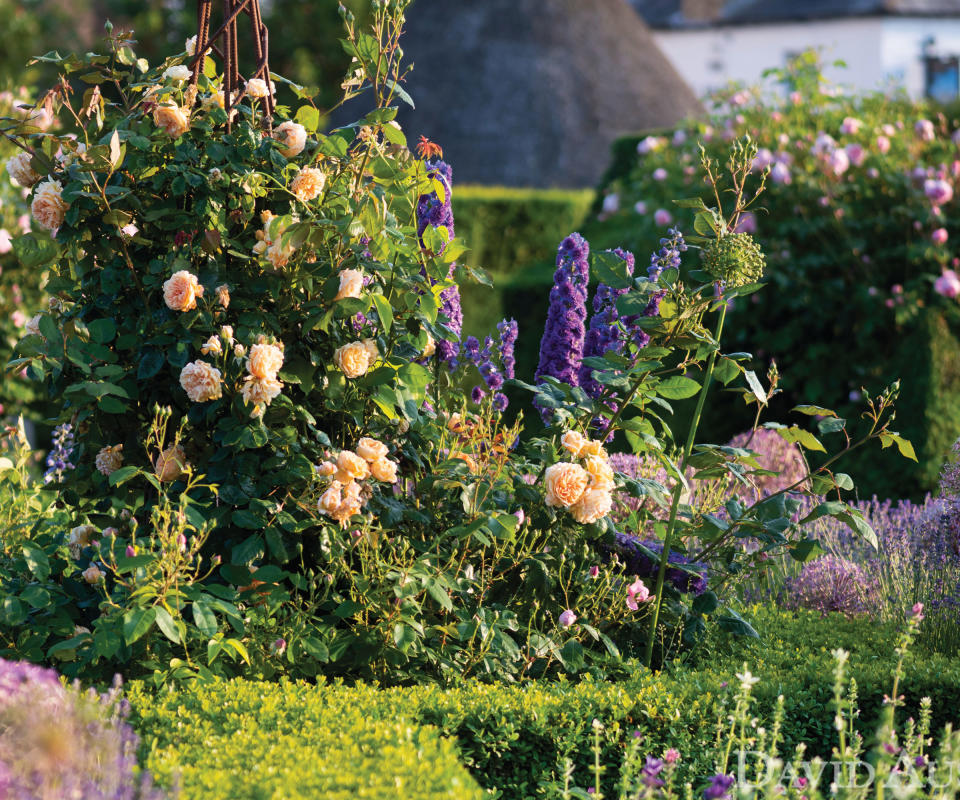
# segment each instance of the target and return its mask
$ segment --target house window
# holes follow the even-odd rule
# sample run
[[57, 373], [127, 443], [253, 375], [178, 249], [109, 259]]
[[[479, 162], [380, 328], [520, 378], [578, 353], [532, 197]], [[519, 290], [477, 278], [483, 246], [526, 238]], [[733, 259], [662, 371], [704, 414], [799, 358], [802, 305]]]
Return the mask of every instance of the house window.
[[928, 55], [924, 57], [925, 69], [925, 95], [930, 98], [943, 103], [952, 102], [960, 96], [960, 57], [941, 57]]

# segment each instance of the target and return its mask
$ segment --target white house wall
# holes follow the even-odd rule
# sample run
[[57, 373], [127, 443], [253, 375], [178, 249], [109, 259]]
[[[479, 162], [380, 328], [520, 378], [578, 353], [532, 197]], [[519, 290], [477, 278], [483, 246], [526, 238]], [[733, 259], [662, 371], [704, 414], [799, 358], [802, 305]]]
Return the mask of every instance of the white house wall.
[[960, 18], [935, 18], [870, 17], [865, 18], [783, 23], [772, 25], [725, 26], [700, 30], [656, 30], [655, 37], [662, 50], [699, 96], [732, 81], [753, 84], [758, 82], [764, 69], [784, 65], [788, 57], [811, 47], [823, 49], [824, 61], [844, 60], [847, 69], [827, 68], [826, 74], [832, 81], [859, 89], [877, 89], [892, 84], [905, 86], [912, 96], [921, 96], [924, 90], [923, 43], [929, 37], [936, 39], [932, 52], [941, 55], [960, 55]]

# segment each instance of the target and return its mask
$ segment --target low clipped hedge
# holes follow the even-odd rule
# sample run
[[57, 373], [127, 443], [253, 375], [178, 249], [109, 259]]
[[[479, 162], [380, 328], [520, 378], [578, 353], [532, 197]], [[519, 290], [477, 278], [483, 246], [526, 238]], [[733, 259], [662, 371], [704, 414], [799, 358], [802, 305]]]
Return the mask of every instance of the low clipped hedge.
[[[869, 736], [890, 687], [896, 630], [858, 620], [752, 608], [750, 615], [763, 637], [759, 643], [725, 641], [701, 651], [696, 660], [655, 676], [635, 665], [626, 680], [538, 683], [510, 686], [469, 683], [448, 690], [433, 685], [384, 690], [368, 685], [227, 682], [195, 685], [154, 697], [144, 684], [132, 686], [130, 698], [144, 742], [146, 766], [167, 781], [181, 768], [185, 798], [268, 798], [277, 786], [294, 787], [305, 797], [322, 786], [326, 797], [366, 796], [375, 791], [386, 797], [476, 797], [476, 788], [456, 762], [456, 755], [488, 795], [515, 798], [549, 796], [568, 756], [584, 774], [592, 763], [593, 719], [601, 720], [606, 780], [614, 782], [625, 742], [639, 730], [649, 753], [658, 754], [668, 747], [680, 749], [688, 776], [703, 775], [713, 768], [701, 751], [737, 684], [734, 674], [745, 662], [761, 680], [754, 689], [758, 717], [768, 718], [779, 694], [785, 697], [784, 731], [788, 747], [804, 741], [810, 753], [828, 756], [833, 743], [832, 715], [833, 649], [841, 646], [851, 652], [850, 672], [857, 680], [864, 732]], [[960, 717], [960, 660], [916, 655], [909, 658], [905, 676], [906, 713], [917, 714], [921, 697], [933, 697], [935, 731]]]

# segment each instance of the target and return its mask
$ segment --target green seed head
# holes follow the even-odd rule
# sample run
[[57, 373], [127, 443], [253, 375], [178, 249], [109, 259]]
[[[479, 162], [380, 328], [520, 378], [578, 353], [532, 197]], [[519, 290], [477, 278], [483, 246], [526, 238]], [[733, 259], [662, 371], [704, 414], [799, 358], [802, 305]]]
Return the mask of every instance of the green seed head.
[[723, 236], [712, 243], [703, 253], [704, 269], [717, 280], [724, 282], [727, 287], [734, 288], [757, 282], [761, 279], [765, 265], [765, 258], [761, 248], [749, 233], [731, 233]]

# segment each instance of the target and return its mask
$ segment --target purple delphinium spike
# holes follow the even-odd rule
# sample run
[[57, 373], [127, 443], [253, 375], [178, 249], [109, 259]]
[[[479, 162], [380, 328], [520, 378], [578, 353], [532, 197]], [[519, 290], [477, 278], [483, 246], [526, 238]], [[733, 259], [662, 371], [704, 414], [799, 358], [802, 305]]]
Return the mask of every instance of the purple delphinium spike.
[[[449, 240], [454, 238], [454, 220], [451, 201], [452, 189], [452, 168], [442, 160], [436, 158], [426, 161], [429, 176], [441, 182], [444, 187], [444, 197], [442, 202], [435, 191], [419, 196], [417, 205], [418, 237], [423, 248], [423, 234], [428, 226], [437, 227], [444, 226], [447, 230]], [[452, 369], [456, 366], [463, 320], [459, 289], [455, 283], [440, 293], [440, 312], [447, 320], [446, 325], [455, 336], [454, 342], [444, 339], [436, 343], [438, 357]], [[447, 278], [453, 275], [454, 264], [451, 263]], [[443, 252], [444, 244], [437, 255]]]
[[651, 282], [657, 281], [664, 270], [671, 268], [679, 268], [681, 260], [681, 253], [687, 250], [682, 233], [678, 228], [672, 228], [668, 230], [669, 238], [662, 238], [660, 241], [661, 249], [651, 255], [651, 263], [648, 269], [648, 277]]
[[518, 323], [513, 319], [502, 321], [496, 326], [500, 336], [498, 347], [505, 378], [509, 380], [515, 378], [515, 347], [518, 337]]
[[[571, 386], [579, 386], [579, 371], [582, 359], [585, 333], [587, 291], [589, 279], [589, 244], [580, 234], [574, 233], [564, 239], [558, 251], [556, 271], [554, 275], [554, 285], [550, 293], [550, 305], [541, 344], [539, 361], [534, 380], [539, 383], [544, 376], [551, 376]], [[548, 409], [540, 409], [544, 420], [548, 421], [552, 412]]]
[[[629, 290], [629, 287], [614, 289], [602, 283], [597, 288], [593, 302], [593, 313], [585, 338], [583, 357], [599, 357], [610, 351], [619, 352], [622, 346], [622, 342], [618, 325], [619, 316], [616, 306], [617, 299]], [[593, 369], [581, 363], [579, 371], [579, 385], [594, 399], [599, 398], [604, 388], [592, 376]], [[618, 248], [612, 252], [626, 263], [627, 274], [632, 276], [635, 262], [633, 254]]]

